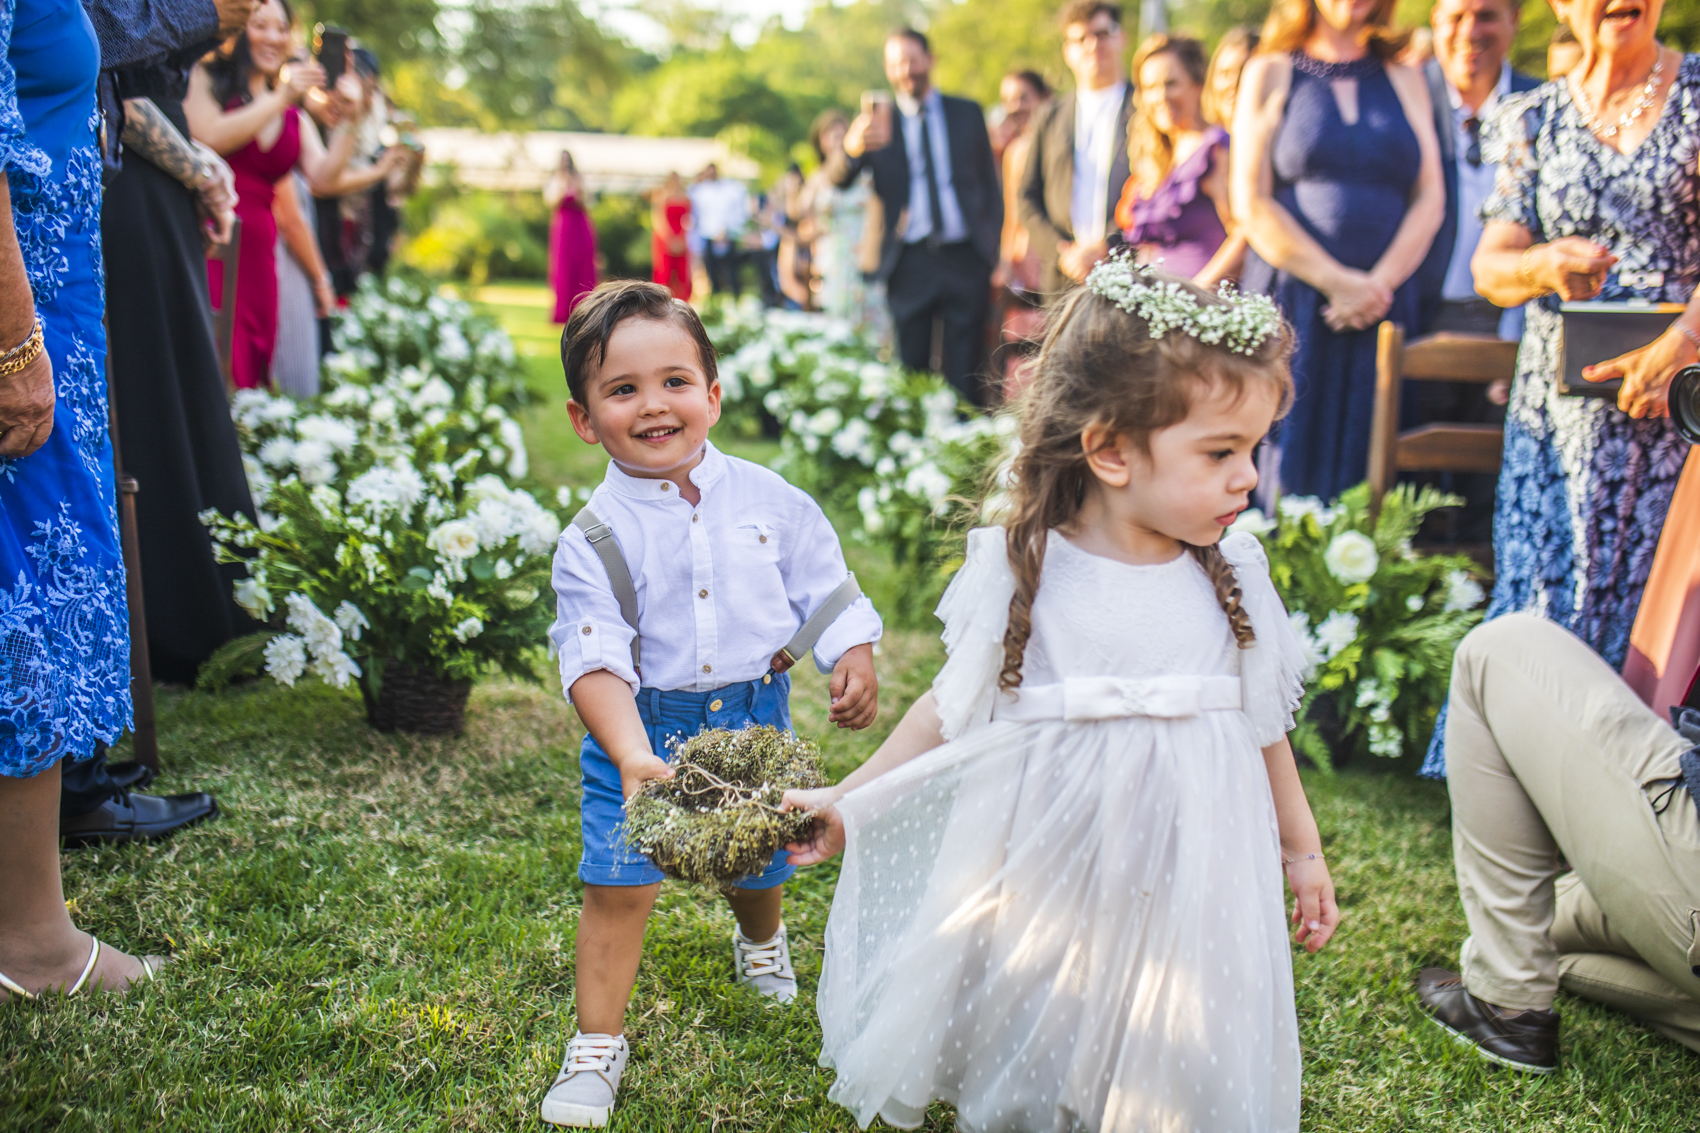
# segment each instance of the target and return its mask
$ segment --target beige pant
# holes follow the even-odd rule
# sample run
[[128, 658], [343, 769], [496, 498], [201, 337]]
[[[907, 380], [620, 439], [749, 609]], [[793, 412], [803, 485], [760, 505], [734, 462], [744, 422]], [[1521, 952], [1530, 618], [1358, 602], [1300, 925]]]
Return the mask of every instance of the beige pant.
[[[1472, 934], [1461, 949], [1465, 984], [1477, 997], [1511, 1010], [1551, 1008], [1558, 987], [1632, 1014], [1685, 1045], [1700, 1051], [1700, 819], [1693, 799], [1680, 787], [1660, 814], [1652, 802], [1679, 773], [1678, 757], [1690, 745], [1652, 712], [1590, 648], [1556, 624], [1531, 615], [1510, 615], [1482, 625], [1466, 637], [1455, 658], [1446, 732], [1447, 771], [1453, 812], [1455, 860], [1460, 891]], [[1576, 872], [1560, 878], [1560, 855]]]

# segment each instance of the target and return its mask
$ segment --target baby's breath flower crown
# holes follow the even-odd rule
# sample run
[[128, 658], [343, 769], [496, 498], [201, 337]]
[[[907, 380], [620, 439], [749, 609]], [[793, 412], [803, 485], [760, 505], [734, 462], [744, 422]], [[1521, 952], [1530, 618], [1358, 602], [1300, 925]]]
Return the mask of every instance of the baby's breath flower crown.
[[1206, 345], [1219, 346], [1249, 356], [1281, 328], [1281, 314], [1268, 296], [1239, 294], [1231, 283], [1224, 282], [1217, 293], [1223, 304], [1201, 303], [1194, 294], [1174, 280], [1159, 278], [1155, 266], [1136, 264], [1128, 254], [1104, 258], [1087, 276], [1086, 287], [1127, 312], [1145, 320], [1154, 339], [1178, 330]]

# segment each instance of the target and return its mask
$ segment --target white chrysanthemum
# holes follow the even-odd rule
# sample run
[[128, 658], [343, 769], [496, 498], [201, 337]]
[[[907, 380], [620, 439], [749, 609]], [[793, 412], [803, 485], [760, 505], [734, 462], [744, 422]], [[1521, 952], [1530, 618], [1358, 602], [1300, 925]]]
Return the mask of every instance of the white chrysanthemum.
[[927, 461], [910, 470], [904, 479], [904, 489], [908, 492], [926, 499], [935, 514], [943, 508], [950, 492], [951, 484], [949, 476], [934, 463]]
[[347, 499], [351, 506], [365, 507], [376, 517], [380, 518], [392, 512], [405, 515], [425, 496], [426, 486], [422, 476], [409, 464], [399, 463], [394, 466], [375, 466], [354, 479], [349, 485]]
[[293, 462], [296, 445], [292, 439], [280, 436], [272, 438], [261, 445], [258, 454], [259, 459], [263, 464], [276, 468], [286, 467]]
[[434, 574], [432, 579], [426, 590], [426, 595], [441, 602], [446, 606], [452, 606], [455, 597], [448, 585], [448, 580], [443, 572], [439, 571]]
[[338, 606], [332, 617], [347, 639], [358, 641], [364, 629], [369, 628], [370, 624], [360, 609], [347, 600], [343, 600]]
[[1331, 516], [1331, 511], [1315, 496], [1281, 496], [1278, 505], [1278, 514], [1283, 519], [1297, 520], [1307, 515], [1313, 515], [1317, 517], [1319, 524], [1325, 524]]
[[316, 660], [342, 650], [342, 632], [336, 622], [323, 614], [309, 598], [299, 593], [289, 593], [285, 599], [288, 610], [288, 625], [300, 635]]
[[460, 560], [470, 558], [480, 550], [480, 542], [476, 526], [465, 520], [451, 520], [440, 525], [428, 535], [427, 545], [445, 559]]
[[245, 578], [237, 582], [234, 587], [234, 599], [238, 605], [257, 620], [264, 620], [274, 608], [268, 589], [253, 578]]
[[1332, 659], [1352, 644], [1356, 639], [1359, 627], [1359, 621], [1356, 615], [1346, 611], [1337, 611], [1330, 613], [1317, 630], [1315, 636], [1317, 642], [1323, 651], [1325, 659]]
[[351, 681], [361, 675], [361, 670], [358, 664], [344, 652], [340, 650], [317, 656], [312, 665], [313, 672], [335, 688], [346, 688]]
[[433, 375], [418, 390], [413, 396], [412, 405], [415, 411], [422, 413], [434, 408], [446, 408], [453, 405], [455, 396], [452, 387], [440, 377]]
[[1476, 581], [1463, 571], [1456, 570], [1449, 573], [1446, 580], [1447, 588], [1444, 610], [1450, 612], [1471, 610], [1480, 605], [1485, 596], [1484, 590]]
[[457, 640], [463, 643], [480, 634], [484, 628], [483, 622], [475, 616], [469, 616], [452, 628], [451, 633]]
[[346, 454], [352, 450], [358, 439], [358, 433], [347, 421], [321, 414], [317, 414], [304, 418], [297, 423], [296, 430], [298, 436], [303, 442], [317, 441], [322, 442], [338, 453]]
[[1330, 542], [1324, 554], [1324, 561], [1330, 573], [1343, 584], [1350, 585], [1367, 582], [1372, 578], [1379, 565], [1379, 557], [1372, 539], [1363, 533], [1355, 531], [1345, 531], [1335, 536]]
[[436, 357], [445, 362], [457, 364], [471, 358], [471, 348], [460, 329], [452, 324], [447, 324], [441, 329], [436, 353]]
[[1315, 673], [1317, 669], [1326, 659], [1321, 649], [1310, 631], [1308, 614], [1301, 611], [1289, 613], [1289, 621], [1302, 646], [1305, 667], [1303, 677], [1308, 681]]
[[264, 653], [268, 674], [283, 685], [293, 686], [305, 671], [308, 659], [305, 644], [301, 638], [288, 634], [282, 634], [273, 637], [265, 646]]

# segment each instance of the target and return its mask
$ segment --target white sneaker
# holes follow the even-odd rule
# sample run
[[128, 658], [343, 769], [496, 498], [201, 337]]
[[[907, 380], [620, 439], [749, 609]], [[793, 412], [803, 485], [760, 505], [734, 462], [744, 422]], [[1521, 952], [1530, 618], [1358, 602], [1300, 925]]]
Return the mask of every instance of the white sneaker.
[[781, 924], [775, 936], [769, 941], [759, 943], [750, 941], [736, 928], [734, 932], [734, 958], [738, 982], [752, 986], [762, 995], [783, 1004], [791, 1002], [797, 994], [797, 984], [790, 959], [785, 927]]
[[574, 1127], [605, 1127], [614, 1106], [621, 1077], [627, 1061], [629, 1050], [625, 1037], [578, 1032], [570, 1042], [562, 1068], [541, 1105], [541, 1117], [546, 1123]]

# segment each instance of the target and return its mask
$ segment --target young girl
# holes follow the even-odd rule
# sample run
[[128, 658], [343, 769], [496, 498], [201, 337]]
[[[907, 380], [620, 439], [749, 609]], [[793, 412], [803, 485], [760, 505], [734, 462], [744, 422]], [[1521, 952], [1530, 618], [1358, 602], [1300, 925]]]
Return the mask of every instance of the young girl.
[[1063, 304], [1035, 365], [1005, 525], [971, 532], [967, 560], [939, 606], [949, 661], [870, 761], [837, 787], [787, 795], [790, 806], [825, 809], [809, 844], [790, 847], [799, 866], [847, 851], [827, 929], [818, 1007], [825, 1037], [821, 1063], [838, 1071], [831, 1095], [866, 1125], [877, 1115], [902, 1128], [920, 1125], [930, 1099], [953, 1101], [964, 1131], [1263, 1132], [1299, 1128], [1299, 1048], [1279, 880], [1284, 872], [1297, 897], [1297, 936], [1313, 953], [1331, 937], [1339, 918], [1317, 834], [1285, 736], [1300, 698], [1304, 660], [1255, 537], [1225, 534], [1256, 484], [1252, 450], [1290, 398], [1290, 334], [1267, 299], [1213, 296], [1180, 279], [1110, 259]]

